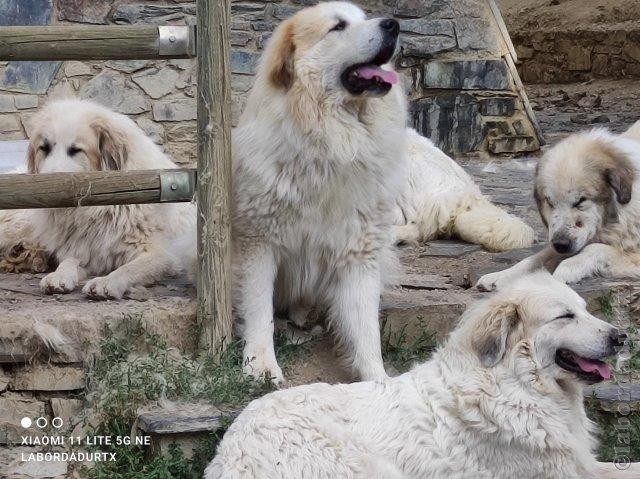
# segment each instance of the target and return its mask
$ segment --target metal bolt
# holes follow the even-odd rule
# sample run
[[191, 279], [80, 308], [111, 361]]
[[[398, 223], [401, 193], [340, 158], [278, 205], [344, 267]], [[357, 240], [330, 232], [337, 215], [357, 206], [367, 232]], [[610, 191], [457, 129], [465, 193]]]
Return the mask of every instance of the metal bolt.
[[176, 183], [172, 183], [170, 187], [172, 191], [176, 191], [178, 189], [178, 185]]
[[177, 40], [176, 39], [175, 35], [171, 35], [169, 38], [169, 40], [172, 44], [173, 43]]

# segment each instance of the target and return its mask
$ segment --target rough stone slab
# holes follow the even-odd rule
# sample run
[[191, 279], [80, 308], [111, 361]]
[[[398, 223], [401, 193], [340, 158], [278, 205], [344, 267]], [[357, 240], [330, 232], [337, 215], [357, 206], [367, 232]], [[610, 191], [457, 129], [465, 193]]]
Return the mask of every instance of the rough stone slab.
[[155, 121], [178, 121], [197, 120], [197, 107], [195, 99], [180, 99], [178, 100], [156, 101], [153, 106], [153, 116]]
[[0, 11], [2, 14], [0, 17], [0, 26], [25, 25], [23, 26], [43, 25], [47, 25], [50, 21], [52, 9], [52, 4], [51, 0], [0, 0]]
[[0, 113], [5, 113], [16, 112], [17, 110], [14, 99], [13, 95], [0, 94]]
[[439, 257], [460, 258], [462, 256], [481, 250], [480, 246], [459, 241], [449, 240], [438, 240], [434, 241], [431, 241], [425, 244], [420, 254], [421, 257], [426, 257], [430, 256]]
[[0, 131], [4, 132], [8, 132], [21, 131], [20, 121], [19, 121], [17, 116], [11, 115], [0, 115]]
[[58, 0], [58, 19], [74, 22], [96, 24], [106, 24], [108, 14], [115, 0], [102, 0], [98, 1], [92, 0]]
[[46, 365], [31, 365], [19, 368], [15, 372], [11, 385], [13, 390], [18, 391], [69, 391], [84, 389], [84, 371], [82, 368], [67, 366], [58, 367]]
[[78, 417], [82, 411], [83, 405], [83, 401], [78, 399], [56, 398], [52, 398], [50, 401], [53, 417], [58, 417], [63, 420], [62, 429], [69, 432], [79, 421]]
[[132, 80], [139, 86], [153, 99], [158, 99], [174, 91], [175, 84], [179, 77], [179, 73], [170, 68], [163, 68], [161, 69], [153, 69], [140, 72], [132, 76]]
[[161, 24], [169, 21], [184, 20], [188, 17], [192, 17], [196, 14], [195, 3], [187, 3], [189, 4], [173, 5], [135, 4], [131, 5], [125, 4], [118, 5], [112, 16], [113, 22], [119, 24], [133, 24], [142, 23]]
[[35, 95], [16, 95], [14, 98], [16, 108], [20, 110], [27, 109], [37, 108], [39, 103], [39, 98]]
[[77, 61], [69, 61], [64, 64], [64, 71], [66, 76], [69, 77], [82, 76], [91, 75], [92, 73], [91, 67], [87, 64], [83, 62]]
[[516, 105], [516, 99], [513, 97], [493, 97], [480, 100], [480, 111], [482, 115], [489, 116], [511, 116], [515, 113]]
[[139, 127], [157, 144], [163, 144], [164, 142], [165, 134], [164, 129], [161, 124], [155, 122], [148, 118], [140, 118], [136, 120]]
[[448, 290], [454, 288], [449, 278], [435, 274], [411, 272], [405, 272], [402, 276], [400, 283], [401, 287], [406, 289], [425, 290]]
[[202, 432], [205, 431], [213, 432], [219, 429], [221, 425], [222, 415], [221, 411], [214, 407], [197, 404], [180, 404], [179, 406], [142, 413], [138, 417], [137, 427], [146, 433], [161, 434], [172, 434]]
[[108, 71], [104, 71], [89, 81], [81, 90], [80, 95], [83, 99], [90, 99], [124, 114], [139, 114], [150, 110], [151, 106], [145, 95], [128, 85], [124, 77], [116, 73]]
[[514, 136], [498, 138], [490, 138], [489, 140], [488, 147], [489, 151], [495, 154], [526, 152], [533, 152], [539, 150], [540, 145], [537, 139], [531, 136], [526, 136], [514, 135]]
[[50, 61], [48, 62], [10, 62], [0, 77], [0, 89], [8, 91], [35, 94], [45, 94], [50, 86], [62, 62]]
[[423, 88], [475, 90], [510, 90], [512, 85], [506, 63], [502, 60], [471, 60], [467, 61], [435, 61], [427, 63], [424, 67], [423, 80]]
[[439, 35], [435, 36], [426, 36], [406, 35], [401, 37], [401, 43], [403, 51], [405, 55], [417, 57], [430, 58], [434, 55], [454, 50], [457, 46], [457, 42], [454, 36]]
[[239, 74], [252, 75], [256, 73], [256, 70], [259, 59], [259, 54], [236, 50], [232, 50], [230, 58], [231, 68], [232, 73]]
[[106, 62], [106, 66], [113, 69], [127, 73], [132, 73], [142, 69], [151, 63], [147, 60], [112, 60]]
[[585, 398], [593, 397], [598, 400], [602, 409], [607, 411], [619, 413], [624, 409], [632, 411], [640, 411], [640, 384], [636, 383], [619, 384], [611, 383], [606, 383], [585, 388], [584, 393]]
[[398, 0], [395, 5], [394, 14], [400, 17], [410, 17], [447, 18], [453, 18], [455, 14], [450, 2], [446, 0]]
[[64, 461], [39, 462], [33, 461], [22, 461], [18, 460], [8, 467], [8, 479], [45, 479], [63, 477], [68, 473], [68, 462]]
[[[41, 436], [43, 432], [35, 426], [35, 419], [42, 416], [46, 416], [45, 403], [24, 395], [10, 392], [6, 392], [0, 398], [0, 444], [19, 442], [22, 435], [27, 434], [33, 437]], [[33, 422], [31, 427], [27, 429], [23, 428], [21, 424], [21, 419], [25, 417], [30, 418]]]

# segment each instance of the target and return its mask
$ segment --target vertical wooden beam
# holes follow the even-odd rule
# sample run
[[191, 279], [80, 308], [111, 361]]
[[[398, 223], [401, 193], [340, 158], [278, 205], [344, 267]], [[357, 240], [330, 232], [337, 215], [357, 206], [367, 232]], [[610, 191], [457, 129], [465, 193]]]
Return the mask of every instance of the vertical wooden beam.
[[231, 198], [231, 116], [230, 111], [231, 97], [229, 52], [230, 0], [197, 0], [198, 113], [198, 313], [201, 335], [201, 346], [211, 353], [218, 354], [231, 338], [232, 330], [231, 301], [231, 220], [230, 216]]

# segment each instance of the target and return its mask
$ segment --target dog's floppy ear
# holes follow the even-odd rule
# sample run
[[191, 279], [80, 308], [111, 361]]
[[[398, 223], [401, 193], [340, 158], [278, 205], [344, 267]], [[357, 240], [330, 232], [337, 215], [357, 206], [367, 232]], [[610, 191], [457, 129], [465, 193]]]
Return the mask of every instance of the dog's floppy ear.
[[128, 154], [127, 140], [125, 134], [115, 128], [106, 119], [100, 118], [91, 123], [91, 127], [95, 132], [98, 137], [98, 141], [101, 160], [100, 168], [103, 170], [122, 170], [126, 165]]
[[487, 307], [476, 325], [475, 335], [472, 341], [473, 348], [477, 353], [483, 366], [488, 367], [492, 367], [499, 363], [505, 355], [507, 342], [509, 335], [515, 328], [519, 320], [516, 303], [507, 301], [497, 301], [489, 300]]
[[632, 163], [625, 153], [612, 146], [605, 146], [603, 152], [609, 161], [605, 167], [603, 173], [605, 180], [615, 193], [618, 203], [623, 204], [627, 204], [631, 200], [633, 184], [635, 179], [635, 171]]
[[288, 90], [293, 83], [294, 77], [294, 59], [295, 45], [293, 39], [293, 22], [289, 21], [285, 21], [276, 31], [270, 39], [267, 52], [263, 60], [267, 73], [267, 78], [270, 83], [277, 88]]

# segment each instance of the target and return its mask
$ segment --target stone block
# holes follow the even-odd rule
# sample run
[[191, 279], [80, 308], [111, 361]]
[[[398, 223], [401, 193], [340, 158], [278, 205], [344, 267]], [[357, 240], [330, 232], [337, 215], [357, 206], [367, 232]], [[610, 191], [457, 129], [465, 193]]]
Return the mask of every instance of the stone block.
[[566, 60], [566, 67], [571, 71], [591, 71], [591, 57], [592, 47], [583, 47], [574, 45], [565, 50]]
[[85, 99], [91, 99], [120, 113], [127, 114], [138, 114], [151, 110], [151, 104], [143, 94], [128, 84], [123, 76], [110, 71], [104, 71], [92, 79], [81, 89], [80, 96]]
[[400, 21], [400, 26], [401, 32], [409, 33], [428, 36], [446, 36], [455, 38], [454, 23], [450, 20], [437, 20], [415, 19], [405, 19]]
[[49, 24], [51, 18], [52, 6], [51, 0], [0, 0], [0, 12], [3, 12], [0, 16], [0, 26], [25, 25], [23, 26], [45, 25]]
[[427, 17], [431, 19], [436, 18], [446, 18], [450, 19], [455, 17], [455, 13], [453, 9], [450, 1], [444, 0], [397, 0], [395, 6], [394, 11], [394, 15], [405, 18], [410, 18]]
[[514, 114], [516, 107], [516, 98], [512, 97], [493, 97], [480, 100], [480, 113], [485, 116], [511, 116]]
[[516, 53], [518, 57], [519, 61], [520, 60], [530, 59], [534, 57], [535, 51], [534, 49], [524, 45], [519, 44], [515, 46]]
[[5, 113], [16, 112], [17, 110], [13, 96], [11, 95], [0, 94], [0, 113]]
[[157, 123], [152, 120], [148, 118], [140, 118], [136, 120], [138, 125], [156, 144], [163, 144], [165, 137], [165, 133], [164, 129], [161, 124]]
[[540, 147], [539, 143], [535, 137], [529, 136], [510, 136], [512, 137], [490, 138], [488, 142], [488, 148], [490, 152], [496, 154], [509, 153], [530, 152], [537, 151]]
[[56, 398], [52, 398], [50, 401], [53, 417], [60, 417], [63, 421], [62, 429], [68, 431], [76, 425], [78, 421], [78, 417], [82, 410], [83, 406], [83, 401], [78, 399]]
[[21, 125], [19, 119], [16, 115], [0, 115], [0, 132], [10, 132], [21, 131]]
[[624, 46], [623, 52], [631, 59], [637, 62], [640, 62], [640, 44], [636, 43], [627, 42]]
[[84, 389], [84, 370], [71, 366], [62, 366], [58, 367], [49, 365], [30, 365], [15, 370], [11, 388], [16, 391], [69, 391]]
[[301, 9], [295, 6], [280, 4], [275, 4], [273, 11], [273, 16], [279, 20], [283, 20], [292, 16]]
[[113, 60], [106, 62], [106, 66], [113, 69], [126, 73], [132, 73], [141, 70], [151, 63], [147, 60]]
[[[6, 392], [0, 398], [0, 444], [19, 442], [22, 435], [27, 434], [32, 437], [40, 437], [42, 434], [35, 424], [35, 420], [39, 417], [46, 416], [45, 405], [43, 401], [36, 400], [31, 397], [11, 392]], [[25, 417], [31, 419], [32, 425], [28, 428], [23, 428], [20, 421]]]
[[92, 73], [91, 67], [87, 64], [83, 62], [77, 61], [69, 61], [64, 63], [64, 72], [66, 77], [84, 76], [91, 75]]
[[231, 51], [231, 72], [237, 74], [248, 74], [253, 75], [255, 73], [259, 58], [259, 54], [236, 50]]
[[11, 381], [11, 378], [4, 369], [0, 368], [0, 394], [5, 392], [7, 389]]
[[99, 1], [91, 0], [58, 0], [58, 19], [65, 21], [95, 24], [106, 24], [107, 20], [108, 14], [115, 0], [103, 0]]
[[132, 81], [142, 88], [148, 96], [154, 99], [158, 99], [171, 93], [174, 89], [180, 74], [174, 70], [168, 67], [160, 69], [152, 69], [139, 72], [132, 76]]
[[232, 46], [246, 46], [250, 43], [253, 38], [253, 36], [251, 33], [239, 31], [231, 31], [230, 36], [230, 42]]
[[402, 51], [404, 55], [417, 57], [430, 58], [437, 54], [453, 50], [457, 47], [457, 45], [455, 37], [441, 36], [424, 36], [406, 35], [401, 38]]
[[154, 103], [153, 108], [153, 117], [155, 121], [176, 121], [197, 120], [197, 108], [195, 100], [191, 99], [177, 99], [175, 100], [159, 101]]
[[16, 108], [20, 110], [27, 109], [37, 108], [39, 103], [39, 98], [35, 95], [18, 95], [14, 97]]
[[53, 62], [10, 62], [0, 77], [0, 90], [34, 94], [45, 94], [49, 88], [60, 66], [61, 62], [51, 61]]
[[422, 84], [424, 88], [475, 90], [511, 90], [512, 84], [507, 66], [504, 61], [500, 60], [443, 61], [428, 62], [424, 67]]
[[168, 141], [175, 142], [185, 142], [197, 143], [197, 123], [193, 121], [184, 122], [178, 123], [174, 125], [170, 125], [167, 129], [167, 137]]
[[196, 12], [195, 3], [186, 3], [188, 4], [172, 5], [140, 4], [119, 4], [112, 15], [112, 22], [119, 24], [134, 24], [138, 23], [161, 24], [165, 22], [180, 20], [184, 21], [189, 17], [195, 16]]
[[460, 18], [455, 21], [457, 36], [457, 41], [459, 49], [463, 51], [485, 51], [499, 53], [497, 46], [502, 42], [496, 36], [496, 29], [489, 21], [478, 18]]

